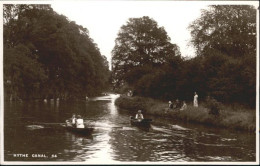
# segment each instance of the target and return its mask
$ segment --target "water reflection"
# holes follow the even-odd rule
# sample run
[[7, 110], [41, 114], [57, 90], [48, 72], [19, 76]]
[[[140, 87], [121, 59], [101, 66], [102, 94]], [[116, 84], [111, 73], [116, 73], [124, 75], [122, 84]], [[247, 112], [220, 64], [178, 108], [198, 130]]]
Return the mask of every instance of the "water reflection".
[[115, 100], [121, 95], [113, 95], [115, 94], [109, 96], [111, 96], [111, 101], [108, 106], [109, 110], [111, 111], [111, 115], [115, 115], [119, 113], [118, 112], [116, 105], [115, 104]]
[[[206, 127], [201, 125], [189, 124], [159, 117], [147, 116], [147, 118], [153, 119], [151, 130], [147, 131], [141, 129], [130, 125], [129, 120], [130, 113], [122, 111], [115, 106], [114, 101], [120, 95], [114, 95], [110, 95], [93, 98], [86, 101], [69, 102], [61, 101], [49, 101], [46, 103], [42, 101], [37, 102], [19, 103], [5, 103], [5, 115], [4, 127], [5, 145], [4, 150], [5, 156], [5, 160], [12, 161], [46, 161], [46, 159], [38, 158], [16, 158], [12, 157], [12, 153], [36, 153], [57, 154], [58, 158], [48, 158], [47, 161], [80, 161], [90, 163], [111, 163], [117, 161], [162, 161], [166, 162], [187, 161], [255, 161], [255, 135], [220, 129]], [[96, 128], [91, 136], [81, 136], [70, 132], [59, 126], [45, 126], [32, 130], [25, 127], [32, 125], [36, 122], [62, 123], [73, 114], [72, 113], [80, 114], [86, 119], [88, 119], [88, 124]]]

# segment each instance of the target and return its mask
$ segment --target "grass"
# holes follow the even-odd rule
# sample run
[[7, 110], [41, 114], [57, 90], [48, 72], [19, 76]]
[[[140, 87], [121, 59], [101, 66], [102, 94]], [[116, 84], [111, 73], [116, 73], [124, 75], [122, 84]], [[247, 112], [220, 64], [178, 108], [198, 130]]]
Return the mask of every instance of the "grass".
[[168, 109], [168, 103], [163, 101], [155, 100], [150, 98], [138, 97], [132, 97], [122, 96], [116, 100], [115, 104], [121, 108], [132, 111], [136, 111], [140, 109], [142, 110], [144, 114], [150, 114], [158, 116], [165, 117], [176, 118], [187, 122], [191, 122], [209, 125], [209, 126], [213, 126], [233, 129], [237, 130], [241, 130], [251, 132], [255, 132], [256, 126], [256, 119], [255, 110], [242, 108], [243, 107], [236, 106], [236, 108], [228, 106], [222, 106], [221, 110], [219, 115], [213, 115], [209, 114], [209, 109], [205, 107], [206, 103], [202, 103], [198, 108], [194, 107], [189, 103], [187, 109], [182, 111], [176, 110]]

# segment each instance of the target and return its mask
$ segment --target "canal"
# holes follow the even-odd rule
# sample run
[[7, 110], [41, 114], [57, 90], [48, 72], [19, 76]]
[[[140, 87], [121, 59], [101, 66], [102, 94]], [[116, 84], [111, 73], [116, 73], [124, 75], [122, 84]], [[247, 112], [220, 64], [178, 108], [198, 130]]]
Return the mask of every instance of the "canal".
[[[46, 103], [42, 101], [24, 102], [5, 102], [4, 111], [4, 161], [68, 161], [91, 162], [101, 163], [124, 162], [143, 162], [148, 161], [155, 162], [159, 161], [164, 162], [180, 162], [229, 161], [236, 162], [256, 160], [256, 138], [255, 134], [204, 126], [200, 125], [186, 123], [169, 119], [144, 115], [147, 118], [153, 119], [151, 128], [149, 131], [129, 125], [129, 117], [133, 115], [128, 111], [117, 108], [114, 103], [118, 95], [112, 94], [105, 96], [91, 98], [87, 101], [68, 102], [62, 101], [49, 101]], [[66, 119], [70, 118], [73, 113], [79, 114], [83, 116], [91, 126], [95, 128], [94, 132], [88, 136], [77, 135], [68, 131], [63, 129], [58, 123], [64, 123]], [[52, 123], [52, 125], [35, 125], [40, 123]], [[19, 154], [27, 155], [27, 157], [19, 156]]]

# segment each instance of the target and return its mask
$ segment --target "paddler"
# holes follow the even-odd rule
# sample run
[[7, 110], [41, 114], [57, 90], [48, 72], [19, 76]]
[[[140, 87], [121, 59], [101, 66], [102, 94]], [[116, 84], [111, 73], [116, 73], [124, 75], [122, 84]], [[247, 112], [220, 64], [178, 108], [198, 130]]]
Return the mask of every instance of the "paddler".
[[136, 115], [135, 119], [139, 120], [137, 121], [142, 121], [144, 118], [142, 113], [141, 112], [143, 111], [139, 110], [138, 109], [138, 113]]
[[76, 115], [74, 114], [71, 116], [73, 117], [67, 120], [66, 121], [66, 126], [69, 126], [76, 127]]
[[77, 115], [76, 124], [76, 128], [85, 128], [84, 123], [84, 122], [83, 118], [79, 115]]
[[75, 127], [76, 125], [76, 114], [73, 114], [71, 120], [72, 126]]

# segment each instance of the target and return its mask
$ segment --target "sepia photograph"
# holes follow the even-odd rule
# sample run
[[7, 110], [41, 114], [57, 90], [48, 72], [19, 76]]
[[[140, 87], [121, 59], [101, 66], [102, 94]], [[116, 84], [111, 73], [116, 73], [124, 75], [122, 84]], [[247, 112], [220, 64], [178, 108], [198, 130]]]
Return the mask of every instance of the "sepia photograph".
[[0, 1], [1, 11], [1, 29], [0, 116], [0, 151], [0, 165], [30, 165], [71, 164], [76, 165], [87, 164], [159, 164], [246, 165], [259, 165], [259, 1], [227, 1], [121, 0], [96, 1], [92, 0], [64, 1], [55, 0], [49, 1]]

